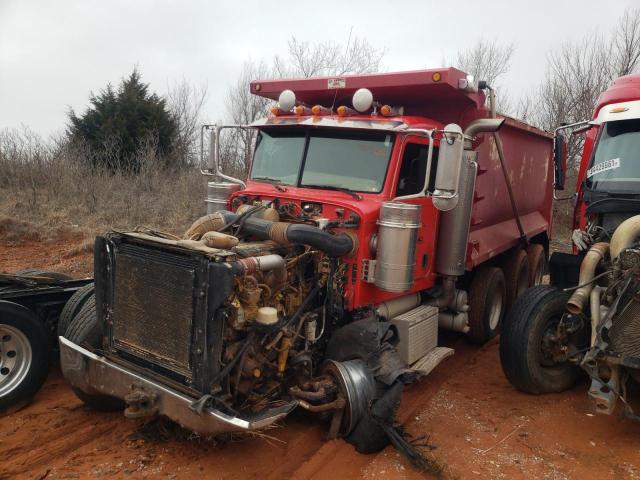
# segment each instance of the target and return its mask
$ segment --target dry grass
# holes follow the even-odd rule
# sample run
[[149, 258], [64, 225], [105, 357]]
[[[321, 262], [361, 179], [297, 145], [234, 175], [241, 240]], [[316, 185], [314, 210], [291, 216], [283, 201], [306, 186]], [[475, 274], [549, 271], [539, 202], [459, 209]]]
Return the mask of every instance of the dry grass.
[[166, 163], [155, 155], [151, 149], [142, 149], [138, 154], [143, 167], [138, 176], [89, 167], [89, 152], [60, 143], [44, 142], [28, 130], [0, 132], [0, 236], [5, 239], [48, 239], [58, 232], [70, 229], [84, 233], [88, 238], [109, 229], [128, 229], [141, 225], [149, 225], [155, 228], [181, 234], [195, 218], [204, 213], [205, 180], [195, 168], [173, 170], [160, 167]]

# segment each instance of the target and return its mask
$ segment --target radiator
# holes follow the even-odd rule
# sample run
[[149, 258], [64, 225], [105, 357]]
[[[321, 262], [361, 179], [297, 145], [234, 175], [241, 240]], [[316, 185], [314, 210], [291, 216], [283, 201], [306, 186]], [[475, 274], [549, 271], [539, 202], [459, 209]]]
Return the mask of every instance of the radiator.
[[115, 254], [113, 277], [113, 298], [111, 308], [111, 344], [114, 348], [177, 373], [188, 379], [193, 379], [192, 357], [191, 353], [195, 307], [195, 300], [194, 296], [197, 264], [193, 259], [176, 254], [128, 245], [121, 245]]
[[610, 341], [609, 349], [614, 353], [619, 354], [624, 357], [628, 356], [633, 357], [640, 358], [640, 303], [632, 297], [629, 303], [613, 318], [612, 325], [608, 332]]

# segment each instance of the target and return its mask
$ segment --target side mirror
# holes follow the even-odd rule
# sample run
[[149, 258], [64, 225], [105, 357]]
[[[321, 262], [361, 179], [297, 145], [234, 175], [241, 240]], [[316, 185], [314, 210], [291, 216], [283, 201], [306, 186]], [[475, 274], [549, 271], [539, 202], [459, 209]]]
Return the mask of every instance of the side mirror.
[[464, 142], [464, 138], [461, 127], [456, 124], [449, 124], [444, 127], [443, 136], [440, 143], [437, 169], [433, 195], [432, 196], [434, 205], [438, 210], [447, 211], [455, 208], [458, 202], [458, 192], [463, 158]]
[[[221, 172], [219, 164], [220, 150], [220, 134], [223, 129], [245, 129], [253, 127], [243, 125], [203, 125], [201, 129], [200, 140], [200, 170], [203, 175], [217, 177], [242, 186], [242, 188], [246, 188], [246, 184], [242, 180], [226, 175]], [[204, 160], [204, 131], [210, 129], [210, 140], [208, 166], [203, 170]]]
[[556, 135], [554, 138], [554, 188], [557, 190], [564, 190], [566, 170], [567, 145], [562, 135]]

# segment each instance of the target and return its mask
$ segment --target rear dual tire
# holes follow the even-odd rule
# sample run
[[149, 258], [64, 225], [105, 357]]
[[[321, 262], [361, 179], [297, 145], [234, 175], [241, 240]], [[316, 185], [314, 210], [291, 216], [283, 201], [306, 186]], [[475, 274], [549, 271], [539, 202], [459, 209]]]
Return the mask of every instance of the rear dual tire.
[[506, 290], [504, 274], [500, 268], [496, 267], [483, 266], [478, 269], [471, 283], [469, 294], [469, 330], [466, 335], [472, 343], [480, 345], [485, 343], [495, 337], [499, 333], [506, 302]]

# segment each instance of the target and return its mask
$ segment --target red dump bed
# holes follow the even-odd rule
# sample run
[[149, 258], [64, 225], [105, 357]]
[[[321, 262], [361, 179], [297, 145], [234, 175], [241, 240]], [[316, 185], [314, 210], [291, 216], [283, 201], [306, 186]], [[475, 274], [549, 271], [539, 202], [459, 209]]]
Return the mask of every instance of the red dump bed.
[[[358, 88], [369, 88], [376, 102], [404, 108], [403, 115], [390, 118], [415, 125], [417, 116], [444, 124], [455, 122], [465, 129], [473, 120], [489, 117], [483, 92], [468, 88], [466, 73], [453, 68], [403, 72], [301, 79], [257, 80], [250, 83], [250, 92], [276, 101], [283, 90], [288, 89], [294, 91], [298, 103], [310, 106], [318, 104], [326, 107], [351, 106], [351, 98]], [[553, 188], [553, 175], [552, 160], [553, 146], [552, 135], [514, 119], [505, 117], [506, 121], [500, 132], [504, 147], [508, 172], [515, 194], [517, 205], [526, 234], [530, 237], [546, 232], [550, 236]], [[479, 174], [477, 179], [466, 265], [468, 270], [516, 245], [520, 237], [509, 199], [496, 148], [491, 134], [481, 134], [474, 146], [479, 153]], [[360, 117], [372, 118], [367, 114]]]
[[[499, 133], [503, 143], [509, 177], [525, 232], [530, 238], [543, 232], [550, 236], [553, 190], [553, 170], [552, 166], [553, 146], [553, 136], [511, 118], [507, 118]], [[484, 139], [478, 148], [479, 156], [478, 160], [479, 168], [472, 214], [467, 263], [467, 270], [518, 244], [519, 234], [514, 218], [494, 141], [490, 134], [484, 134]]]

